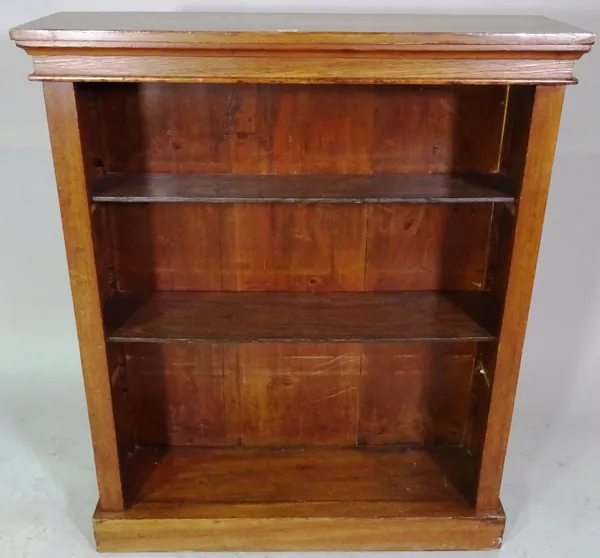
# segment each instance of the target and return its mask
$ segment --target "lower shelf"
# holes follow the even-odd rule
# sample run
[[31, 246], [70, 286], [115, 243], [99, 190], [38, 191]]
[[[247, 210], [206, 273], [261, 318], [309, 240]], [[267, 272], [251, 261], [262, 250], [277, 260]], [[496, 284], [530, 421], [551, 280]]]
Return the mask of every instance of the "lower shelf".
[[329, 550], [486, 549], [499, 547], [504, 526], [504, 516], [502, 510], [478, 516], [465, 496], [471, 479], [469, 459], [461, 450], [452, 448], [435, 450], [394, 448], [344, 449], [325, 448], [297, 449], [209, 449], [183, 448], [166, 451], [141, 450], [136, 468], [139, 487], [135, 504], [124, 512], [96, 512], [94, 526], [98, 548], [103, 551], [166, 550], [226, 551]]

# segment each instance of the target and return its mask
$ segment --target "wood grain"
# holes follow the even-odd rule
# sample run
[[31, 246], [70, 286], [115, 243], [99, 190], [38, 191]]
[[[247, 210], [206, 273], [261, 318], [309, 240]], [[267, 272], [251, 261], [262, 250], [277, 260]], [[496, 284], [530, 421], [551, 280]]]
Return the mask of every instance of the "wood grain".
[[131, 400], [127, 378], [123, 345], [107, 344], [107, 361], [110, 374], [111, 397], [117, 446], [123, 490], [123, 498], [125, 502], [125, 508], [131, 501], [131, 492], [128, 488], [128, 479], [132, 476], [139, 475], [133, 458], [137, 448], [137, 438], [135, 428], [135, 412]]
[[139, 174], [110, 173], [95, 180], [93, 186], [93, 201], [99, 202], [133, 203], [150, 202], [231, 203], [461, 203], [474, 203], [513, 202], [514, 198], [510, 182], [502, 175], [401, 174], [393, 175], [283, 175], [177, 174], [161, 173]]
[[183, 446], [301, 446], [322, 445], [348, 446], [391, 445], [458, 445], [462, 443], [467, 420], [475, 345], [471, 343], [444, 344], [339, 344], [275, 343], [220, 345], [202, 344], [125, 344], [110, 344], [112, 351], [120, 350], [125, 355], [113, 382], [113, 399], [120, 430], [130, 442], [125, 451], [136, 445]]
[[[248, 506], [244, 506], [244, 517], [232, 518], [228, 506], [216, 517], [209, 512], [209, 517], [180, 517], [182, 509], [165, 511], [163, 507], [150, 507], [142, 514], [133, 514], [130, 510], [120, 515], [95, 512], [94, 531], [100, 552], [158, 551], [320, 551], [449, 550], [475, 550], [496, 549], [500, 547], [504, 528], [504, 512], [477, 515], [463, 506], [449, 505], [441, 507], [439, 502], [421, 514], [415, 514], [415, 507], [402, 503], [394, 503], [395, 512], [391, 511], [383, 518], [378, 505], [375, 509], [362, 503], [354, 503], [327, 507], [328, 512], [319, 517], [311, 505], [304, 517], [293, 517], [286, 506], [278, 517], [246, 517]], [[353, 516], [344, 517], [350, 508]], [[272, 510], [274, 505], [270, 504], [267, 509]], [[294, 510], [302, 505], [294, 504]], [[439, 510], [443, 510], [443, 515], [438, 515]]]
[[105, 206], [92, 206], [92, 211], [90, 217], [90, 222], [92, 233], [92, 239], [94, 250], [94, 257], [96, 266], [98, 287], [101, 306], [105, 304], [115, 292], [116, 288], [116, 280], [110, 221], [110, 210]]
[[475, 344], [399, 344], [364, 344], [361, 373], [358, 445], [439, 444], [462, 444], [467, 418]]
[[227, 346], [225, 350], [233, 352], [239, 380], [242, 424], [241, 441], [244, 446], [274, 446], [281, 445], [310, 446], [327, 445], [356, 446], [357, 420], [357, 406], [359, 394], [359, 378], [361, 371], [361, 349], [360, 345], [262, 344], [243, 344], [235, 346]]
[[[573, 82], [573, 61], [589, 50], [595, 35], [543, 18], [480, 18], [437, 16], [261, 15], [162, 14], [102, 15], [81, 16], [65, 14], [12, 29], [10, 37], [34, 56], [35, 79], [162, 81], [211, 81], [357, 83], [476, 83], [495, 82], [514, 83]], [[122, 28], [123, 22], [130, 20], [132, 27]], [[173, 27], [165, 27], [164, 20], [172, 20]], [[494, 31], [481, 31], [477, 25]], [[342, 49], [345, 56], [337, 56]]]
[[77, 100], [73, 84], [44, 84], [44, 92], [57, 184], [79, 343], [96, 467], [101, 509], [109, 511], [124, 510], [124, 505], [110, 384], [110, 372], [108, 368], [96, 266], [85, 172], [79, 133]]
[[488, 241], [488, 232], [492, 209], [492, 205], [451, 205], [434, 204], [404, 205], [380, 205], [367, 207], [367, 248], [365, 264], [365, 290], [385, 291], [400, 290], [480, 290], [484, 283]]
[[398, 448], [341, 449], [337, 448], [173, 448], [160, 457], [152, 448], [147, 448], [148, 458], [158, 463], [144, 484], [137, 500], [143, 504], [257, 503], [280, 502], [373, 502], [389, 501], [424, 502], [428, 501], [455, 502], [466, 501], [455, 483], [456, 472], [465, 477], [469, 476], [469, 458], [462, 450], [455, 448], [441, 448], [434, 450]]
[[[502, 139], [502, 132], [505, 109], [505, 87], [495, 86], [476, 87], [475, 86], [426, 86], [376, 87], [373, 101], [374, 121], [372, 159], [372, 167], [376, 172], [389, 173], [428, 173], [467, 172], [488, 173], [496, 171], [499, 150]], [[481, 114], [486, 114], [486, 119], [481, 118]]]
[[236, 204], [221, 207], [221, 260], [222, 290], [230, 291], [362, 291], [364, 283], [366, 211], [364, 206], [320, 204], [315, 206], [282, 204], [272, 205]]
[[194, 83], [236, 83], [240, 81], [249, 83], [348, 84], [447, 84], [451, 83], [476, 84], [559, 84], [577, 83], [573, 76], [574, 62], [568, 59], [537, 59], [531, 55], [525, 59], [465, 58], [428, 58], [404, 56], [396, 59], [309, 57], [288, 58], [280, 56], [269, 58], [251, 56], [241, 57], [154, 56], [88, 55], [81, 53], [74, 56], [41, 54], [34, 56], [34, 72], [29, 79], [41, 81], [100, 81]]
[[295, 342], [342, 342], [419, 340], [423, 341], [494, 340], [494, 314], [487, 297], [480, 293], [439, 292], [291, 293], [273, 292], [269, 293], [183, 292], [157, 292], [148, 296], [134, 293], [123, 294], [115, 298], [107, 312], [118, 314], [125, 308], [125, 315], [108, 321], [114, 325], [107, 338], [113, 342], [249, 342], [270, 341]]
[[239, 425], [236, 420], [239, 405], [237, 375], [227, 375], [223, 365], [223, 348], [219, 345], [132, 345], [125, 345], [129, 391], [135, 411], [138, 445], [184, 446], [189, 445], [206, 446], [233, 445], [240, 443]]
[[38, 41], [52, 44], [66, 42], [93, 44], [100, 42], [113, 42], [126, 48], [170, 44], [174, 47], [200, 48], [209, 46], [265, 48], [280, 44], [318, 46], [339, 44], [349, 51], [354, 46], [363, 45], [375, 48], [414, 45], [420, 48], [434, 47], [450, 50], [460, 45], [475, 45], [482, 49], [496, 45], [533, 49], [546, 45], [561, 47], [591, 45], [595, 36], [568, 24], [537, 16], [519, 16], [371, 14], [352, 15], [348, 14], [220, 13], [170, 12], [60, 12], [16, 27], [11, 30], [11, 39], [21, 42]]
[[383, 204], [375, 206], [348, 204], [229, 204], [223, 205], [174, 203], [170, 204], [106, 204], [112, 231], [104, 232], [103, 237], [110, 233], [114, 260], [112, 276], [115, 284], [122, 290], [136, 290], [333, 291], [454, 289], [479, 290], [484, 286], [492, 204]]
[[551, 88], [537, 87], [535, 93], [519, 199], [516, 227], [504, 311], [498, 344], [498, 350], [485, 440], [483, 446], [476, 507], [481, 510], [490, 509], [498, 505], [499, 494], [524, 339], [546, 203], [565, 88], [559, 87]]
[[218, 209], [210, 205], [196, 205], [178, 204], [176, 208], [158, 204], [128, 204], [117, 209], [109, 208], [116, 282], [120, 290], [179, 290], [183, 289], [218, 290], [222, 289], [221, 252], [219, 238], [221, 218]]
[[502, 86], [471, 87], [454, 85], [430, 87], [414, 86], [325, 85], [179, 84], [103, 84], [79, 84], [96, 118], [95, 128], [103, 140], [102, 146], [96, 145], [95, 159], [101, 161], [103, 171], [135, 174], [158, 173], [192, 173], [306, 175], [322, 174], [491, 173], [497, 170], [505, 111], [506, 88]]

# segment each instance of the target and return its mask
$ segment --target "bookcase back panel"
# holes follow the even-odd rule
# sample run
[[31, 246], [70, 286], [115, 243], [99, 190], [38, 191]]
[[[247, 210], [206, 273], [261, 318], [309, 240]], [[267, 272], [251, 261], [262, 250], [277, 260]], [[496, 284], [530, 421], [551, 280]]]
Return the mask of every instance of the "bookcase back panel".
[[112, 230], [104, 233], [112, 237], [115, 275], [121, 290], [314, 291], [433, 290], [437, 289], [480, 290], [484, 281], [492, 204], [482, 204], [312, 205], [272, 204], [235, 204], [217, 205], [170, 203], [166, 204], [115, 204], [109, 207]]
[[138, 445], [203, 446], [231, 446], [326, 445], [355, 446], [455, 444], [462, 444], [468, 418], [475, 345], [471, 343], [435, 344], [414, 343], [392, 344], [297, 344], [263, 343], [259, 344], [209, 344], [193, 345], [125, 344], [127, 367], [127, 391]]
[[93, 133], [87, 144], [90, 149], [89, 160], [102, 171], [142, 173], [147, 172], [261, 174], [331, 173], [490, 172], [497, 170], [505, 112], [506, 86], [323, 85], [182, 84], [82, 84], [78, 86], [80, 111]]

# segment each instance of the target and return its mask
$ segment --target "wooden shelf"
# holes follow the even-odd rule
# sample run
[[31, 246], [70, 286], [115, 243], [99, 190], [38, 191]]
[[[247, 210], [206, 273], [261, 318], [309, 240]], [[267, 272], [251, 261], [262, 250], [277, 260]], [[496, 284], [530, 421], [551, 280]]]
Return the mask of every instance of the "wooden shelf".
[[254, 175], [212, 174], [132, 174], [110, 173], [93, 180], [93, 199], [97, 202], [170, 202], [228, 203], [444, 203], [514, 202], [514, 189], [506, 177], [495, 174], [389, 174], [367, 175]]
[[473, 488], [473, 468], [465, 451], [459, 448], [419, 449], [386, 446], [379, 448], [239, 448], [141, 448], [136, 460], [149, 466], [139, 466], [140, 471], [147, 470], [147, 475], [132, 481], [139, 484], [136, 500], [145, 504], [207, 504], [248, 504], [324, 502], [332, 503], [347, 502], [420, 502], [443, 501], [466, 505], [468, 501], [465, 495]]
[[337, 293], [223, 292], [197, 292], [172, 291], [152, 293], [122, 293], [109, 302], [106, 312], [110, 341], [117, 342], [364, 342], [391, 341], [486, 341], [494, 338], [493, 309], [489, 298], [477, 292], [439, 292], [429, 291]]

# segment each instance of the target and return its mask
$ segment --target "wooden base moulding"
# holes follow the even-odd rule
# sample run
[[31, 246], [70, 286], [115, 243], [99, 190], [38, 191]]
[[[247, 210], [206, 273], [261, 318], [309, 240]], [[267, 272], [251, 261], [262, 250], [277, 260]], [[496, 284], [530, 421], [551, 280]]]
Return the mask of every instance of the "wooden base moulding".
[[458, 449], [418, 450], [385, 448], [376, 449], [270, 449], [208, 449], [184, 448], [168, 451], [145, 448], [137, 459], [155, 464], [135, 496], [137, 503], [120, 513], [96, 511], [93, 528], [101, 551], [155, 550], [239, 551], [328, 550], [406, 550], [491, 549], [499, 547], [504, 527], [504, 514], [501, 508], [480, 514], [475, 512], [461, 490], [468, 481], [465, 466], [469, 458]]
[[336, 516], [328, 517], [325, 511], [324, 516], [288, 517], [284, 509], [281, 517], [259, 516], [250, 508], [246, 517], [220, 516], [207, 511], [205, 516], [194, 517], [194, 509], [189, 513], [184, 509], [149, 508], [136, 513], [129, 511], [118, 513], [97, 511], [94, 516], [94, 531], [98, 550], [102, 552], [163, 551], [358, 551], [411, 550], [488, 550], [500, 548], [505, 524], [503, 512], [475, 515], [471, 509], [447, 510], [453, 517], [435, 516], [440, 508], [424, 509], [421, 517], [407, 506], [407, 510], [398, 510], [387, 516], [374, 509], [371, 517]]

